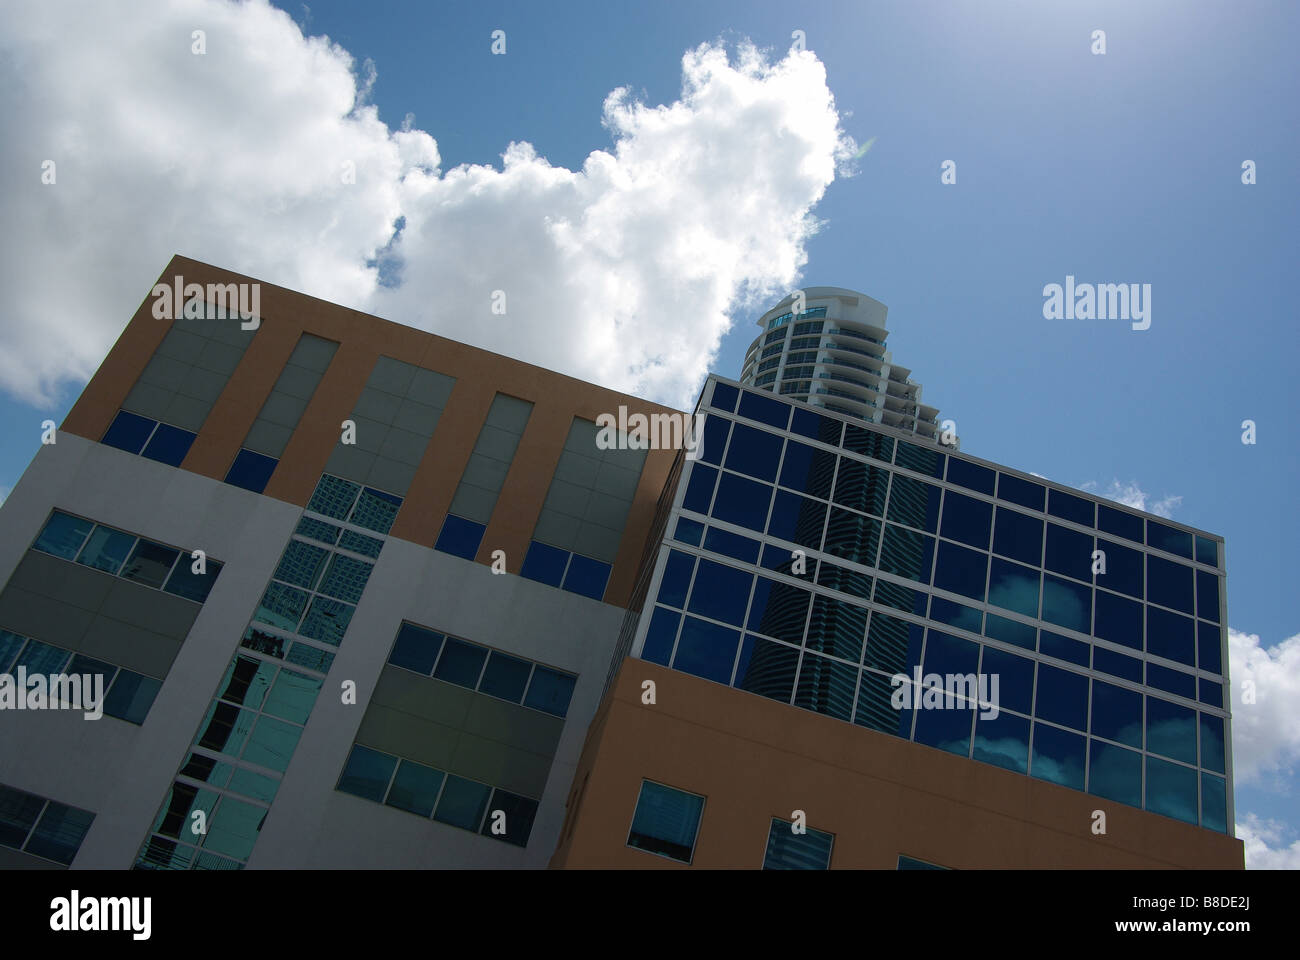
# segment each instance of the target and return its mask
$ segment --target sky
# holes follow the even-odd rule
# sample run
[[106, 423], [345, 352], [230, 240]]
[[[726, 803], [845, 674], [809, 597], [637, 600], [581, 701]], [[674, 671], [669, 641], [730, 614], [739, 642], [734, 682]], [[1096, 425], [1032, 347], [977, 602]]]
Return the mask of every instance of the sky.
[[[37, 449], [44, 419], [61, 420], [175, 252], [687, 410], [709, 370], [735, 378], [761, 311], [799, 286], [849, 286], [887, 304], [890, 348], [960, 435], [963, 451], [1150, 510], [1226, 538], [1237, 828], [1251, 867], [1300, 867], [1300, 628], [1288, 563], [1300, 531], [1290, 500], [1300, 461], [1288, 429], [1297, 414], [1296, 252], [1300, 7], [1288, 2], [910, 2], [406, 3], [56, 0], [0, 6], [0, 217], [7, 228], [0, 268], [0, 498], [16, 483]], [[1075, 282], [1150, 284], [1150, 328], [1119, 319], [1046, 319], [1044, 287]], [[1255, 703], [1242, 703], [1242, 682], [1255, 685]]]

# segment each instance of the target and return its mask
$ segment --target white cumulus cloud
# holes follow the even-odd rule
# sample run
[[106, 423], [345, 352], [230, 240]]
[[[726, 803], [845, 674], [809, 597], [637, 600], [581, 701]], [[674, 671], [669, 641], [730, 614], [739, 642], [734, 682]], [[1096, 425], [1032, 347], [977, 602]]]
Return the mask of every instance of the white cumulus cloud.
[[1124, 482], [1114, 478], [1104, 492], [1099, 490], [1099, 484], [1095, 481], [1090, 481], [1081, 485], [1080, 489], [1091, 492], [1127, 506], [1166, 518], [1172, 518], [1173, 511], [1182, 505], [1182, 495], [1168, 495], [1158, 498], [1144, 491], [1137, 482], [1132, 480]]
[[1293, 774], [1300, 757], [1300, 633], [1270, 648], [1263, 647], [1259, 636], [1229, 629], [1229, 653], [1232, 688], [1233, 766], [1235, 783], [1246, 783], [1254, 781], [1280, 783], [1282, 778]]
[[1296, 829], [1276, 820], [1264, 819], [1249, 813], [1236, 823], [1236, 836], [1243, 841], [1246, 866], [1250, 869], [1282, 869], [1295, 870], [1300, 869], [1300, 839], [1296, 839]]
[[[375, 72], [325, 37], [305, 37], [290, 16], [260, 0], [157, 0], [121, 6], [88, 0], [0, 7], [0, 138], [0, 206], [10, 239], [22, 252], [0, 261], [0, 387], [32, 403], [48, 402], [59, 385], [88, 378], [173, 252], [179, 253], [653, 399], [688, 407], [735, 310], [749, 310], [798, 284], [806, 240], [818, 227], [811, 212], [852, 152], [820, 62], [806, 50], [773, 61], [745, 44], [732, 53], [708, 43], [683, 55], [680, 99], [661, 107], [637, 103], [626, 90], [611, 91], [602, 109], [610, 147], [592, 151], [578, 171], [554, 166], [525, 142], [503, 144], [502, 164], [441, 169], [435, 129], [389, 128], [366, 100]], [[491, 312], [495, 291], [505, 293], [505, 316]], [[196, 29], [205, 31], [205, 54], [191, 52]], [[55, 183], [41, 182], [46, 159], [55, 162]]]

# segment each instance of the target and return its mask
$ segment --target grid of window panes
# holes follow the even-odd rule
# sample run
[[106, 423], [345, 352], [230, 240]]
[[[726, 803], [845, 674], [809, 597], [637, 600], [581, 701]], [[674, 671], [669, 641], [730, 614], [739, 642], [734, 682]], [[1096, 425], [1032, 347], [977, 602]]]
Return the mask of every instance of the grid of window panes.
[[[1226, 833], [1228, 807], [1223, 595], [1219, 542], [1145, 516], [1061, 490], [774, 397], [714, 381], [701, 458], [684, 469], [679, 500], [663, 549], [656, 604], [646, 612], [642, 658], [798, 706]], [[924, 674], [998, 674], [1000, 711], [895, 709], [893, 675], [912, 675], [916, 667]]]
[[[240, 869], [247, 859], [333, 659], [331, 648], [339, 647], [384, 541], [369, 533], [387, 534], [402, 498], [324, 474], [286, 548], [201, 725], [189, 754], [160, 808], [149, 836], [137, 857], [137, 867], [155, 869]], [[207, 833], [195, 831], [195, 824], [206, 820]]]
[[[90, 698], [96, 696], [96, 689], [86, 681], [97, 675], [102, 677], [102, 714], [139, 725], [143, 723], [162, 684], [161, 680], [136, 673], [116, 665], [0, 629], [0, 674], [16, 674], [20, 667], [25, 668], [28, 677], [38, 674], [48, 678], [60, 675], [79, 678], [81, 702], [88, 706]], [[20, 697], [27, 693], [19, 686], [16, 691]]]
[[511, 793], [498, 787], [465, 778], [407, 759], [354, 744], [336, 789], [356, 796], [521, 847], [527, 846], [539, 800]]
[[834, 835], [802, 825], [797, 829], [793, 822], [774, 817], [771, 822], [762, 869], [768, 870], [784, 869], [805, 870], [820, 870], [829, 869]]
[[0, 845], [65, 866], [72, 863], [95, 817], [94, 813], [0, 784]]

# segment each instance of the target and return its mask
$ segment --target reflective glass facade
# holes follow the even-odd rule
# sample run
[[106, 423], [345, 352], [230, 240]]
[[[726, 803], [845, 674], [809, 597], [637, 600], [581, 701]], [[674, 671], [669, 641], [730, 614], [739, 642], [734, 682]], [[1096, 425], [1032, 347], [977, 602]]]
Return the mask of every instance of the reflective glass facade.
[[[633, 647], [634, 656], [828, 716], [1225, 833], [1232, 822], [1222, 540], [963, 456], [910, 441], [903, 435], [710, 378], [699, 409], [708, 416], [700, 459], [685, 462]], [[989, 695], [977, 697], [973, 686], [933, 703], [933, 691], [913, 688], [919, 676], [987, 678]]]

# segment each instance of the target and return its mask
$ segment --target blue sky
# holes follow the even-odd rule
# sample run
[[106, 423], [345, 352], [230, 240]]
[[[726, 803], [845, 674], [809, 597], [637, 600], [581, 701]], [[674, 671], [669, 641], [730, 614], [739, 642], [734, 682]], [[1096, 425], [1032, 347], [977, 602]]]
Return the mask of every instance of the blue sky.
[[[354, 75], [376, 74], [368, 96], [379, 124], [428, 132], [444, 175], [463, 163], [500, 167], [508, 143], [525, 141], [553, 168], [579, 172], [592, 152], [614, 149], [601, 104], [619, 86], [650, 107], [683, 98], [683, 53], [704, 43], [752, 41], [778, 61], [799, 29], [822, 65], [843, 133], [871, 149], [809, 206], [822, 227], [800, 247], [807, 257], [793, 284], [852, 286], [888, 305], [893, 355], [925, 385], [925, 399], [955, 420], [966, 452], [1149, 507], [1226, 538], [1229, 624], [1241, 634], [1241, 671], [1260, 683], [1260, 704], [1236, 706], [1237, 820], [1253, 813], [1252, 839], [1282, 853], [1256, 853], [1254, 862], [1300, 864], [1296, 761], [1300, 753], [1300, 640], [1279, 646], [1300, 632], [1288, 566], [1300, 528], [1290, 501], [1300, 464], [1289, 430], [1297, 411], [1293, 282], [1300, 203], [1292, 167], [1300, 147], [1295, 115], [1300, 8], [1290, 3], [902, 3], [431, 4], [323, 2], [278, 4], [307, 36], [325, 35], [354, 58]], [[114, 243], [90, 244], [60, 219], [34, 217], [30, 243], [72, 273], [88, 265], [125, 273], [126, 293], [83, 299], [83, 310], [106, 312], [91, 334], [74, 329], [88, 359], [31, 379], [0, 367], [0, 493], [15, 484], [34, 451], [42, 418], [60, 420], [165, 261], [165, 254], [130, 262], [130, 226]], [[1069, 275], [1081, 282], [1151, 284], [1151, 328], [1137, 332], [1121, 320], [1044, 320], [1042, 288]], [[158, 251], [182, 252], [336, 300], [310, 279], [338, 272], [307, 265], [311, 242], [265, 270], [232, 239], [239, 225], [224, 224], [222, 247], [189, 222], [183, 245], [160, 227]], [[758, 309], [726, 298], [720, 349], [698, 367], [736, 377]], [[752, 126], [730, 128], [698, 148], [760, 160], [783, 143]], [[168, 208], [174, 217], [212, 186], [186, 180], [177, 163], [166, 202], [121, 207], [116, 225]], [[37, 147], [68, 142], [7, 100], [0, 109]], [[231, 122], [204, 146], [238, 155], [245, 148], [240, 122]], [[118, 152], [88, 153], [83, 166], [124, 164]], [[506, 30], [507, 53], [492, 57], [490, 34]], [[222, 83], [258, 82], [257, 63]], [[31, 209], [26, 194], [0, 200], [0, 208]], [[1245, 419], [1257, 423], [1258, 443], [1240, 442]], [[1257, 184], [1240, 182], [1244, 160], [1256, 162]], [[1105, 30], [1106, 55], [1093, 55], [1091, 33]], [[560, 367], [548, 354], [519, 349], [524, 359]], [[955, 162], [956, 184], [941, 184], [940, 165]], [[367, 307], [404, 320], [380, 295]], [[367, 208], [355, 216], [382, 229], [383, 217]], [[10, 299], [10, 324], [31, 305]], [[401, 276], [417, 279], [421, 265], [408, 258]], [[641, 391], [671, 402], [673, 386]], [[1247, 755], [1259, 773], [1240, 783]], [[222, 25], [247, 13], [222, 7]]]

